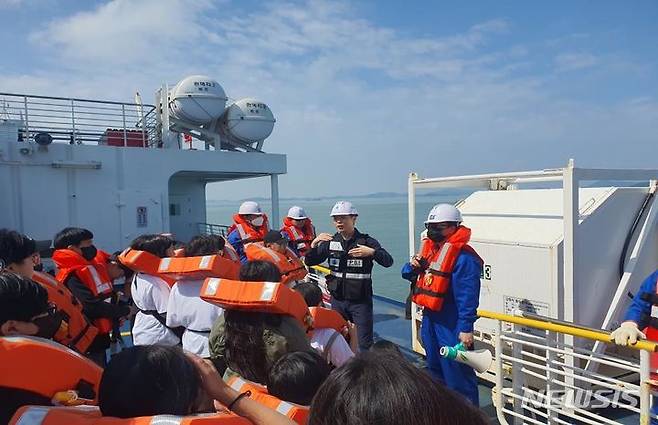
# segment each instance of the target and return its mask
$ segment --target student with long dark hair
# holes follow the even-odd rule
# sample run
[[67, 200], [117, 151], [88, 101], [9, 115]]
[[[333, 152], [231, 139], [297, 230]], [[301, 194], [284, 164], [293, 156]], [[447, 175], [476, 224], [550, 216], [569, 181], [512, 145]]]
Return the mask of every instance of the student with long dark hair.
[[465, 398], [442, 385], [433, 381], [428, 374], [407, 362], [402, 362], [395, 356], [373, 352], [363, 352], [332, 373], [316, 393], [311, 406], [309, 425], [364, 425], [368, 424], [387, 425], [484, 425], [488, 423], [483, 414]]
[[[269, 313], [259, 313], [243, 311], [228, 310], [215, 322], [209, 339], [211, 358], [218, 370], [225, 370], [226, 365], [246, 379], [266, 385], [268, 370], [275, 361], [286, 353], [296, 351], [307, 351], [311, 349], [304, 330], [299, 322], [291, 316]], [[273, 264], [263, 261], [249, 261], [240, 268], [240, 280], [258, 282], [279, 282], [281, 277], [279, 271]]]

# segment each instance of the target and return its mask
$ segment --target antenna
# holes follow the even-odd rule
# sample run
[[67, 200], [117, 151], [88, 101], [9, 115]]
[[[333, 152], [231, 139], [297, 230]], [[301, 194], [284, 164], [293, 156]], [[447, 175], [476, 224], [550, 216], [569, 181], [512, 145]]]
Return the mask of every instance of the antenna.
[[135, 93], [134, 100], [135, 98], [135, 104], [138, 105], [137, 111], [138, 115], [138, 121], [136, 125], [137, 127], [141, 127], [143, 128], [145, 124], [144, 121], [144, 117], [143, 104], [142, 99], [140, 94], [137, 90]]

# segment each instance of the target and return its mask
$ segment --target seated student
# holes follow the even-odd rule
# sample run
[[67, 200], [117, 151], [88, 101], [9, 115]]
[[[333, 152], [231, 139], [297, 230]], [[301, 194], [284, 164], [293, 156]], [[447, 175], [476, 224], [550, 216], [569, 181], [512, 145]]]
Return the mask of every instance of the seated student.
[[[289, 241], [285, 235], [278, 231], [274, 230], [269, 230], [265, 236], [263, 241], [263, 245], [268, 248], [283, 256], [283, 262], [275, 264], [282, 274], [282, 280], [288, 287], [293, 287], [299, 282], [303, 280], [308, 273], [302, 261], [296, 253], [288, 247]], [[268, 261], [274, 261], [270, 255], [263, 255], [261, 252], [262, 258], [250, 258], [251, 259], [262, 259]], [[247, 257], [249, 258], [251, 249], [247, 247]]]
[[333, 371], [315, 395], [310, 410], [309, 425], [331, 425], [335, 424], [350, 425], [376, 424], [381, 425], [485, 425], [489, 423], [480, 410], [460, 395], [434, 381], [428, 374], [407, 362], [402, 362], [394, 356], [372, 352], [362, 352], [342, 367]]
[[406, 360], [399, 347], [394, 343], [390, 341], [386, 340], [378, 340], [371, 346], [370, 351], [380, 354], [390, 355], [395, 357], [401, 360]]
[[[25, 335], [26, 336], [37, 336], [50, 339], [59, 331], [62, 323], [62, 318], [48, 302], [48, 294], [42, 286], [18, 274], [6, 270], [0, 272], [0, 337]], [[0, 357], [0, 364], [3, 364], [3, 370], [0, 374], [0, 424], [8, 423], [10, 418], [19, 407], [32, 404], [37, 405], [51, 405], [50, 400], [36, 393], [16, 388], [10, 388], [2, 385], [2, 374], [9, 373], [6, 368], [11, 368]]]
[[89, 356], [102, 365], [105, 364], [105, 351], [110, 345], [110, 333], [113, 327], [113, 322], [127, 316], [130, 312], [130, 308], [125, 305], [115, 304], [108, 302], [114, 294], [113, 284], [107, 269], [107, 261], [110, 255], [97, 249], [93, 243], [93, 233], [86, 229], [71, 227], [67, 227], [55, 235], [53, 244], [54, 250], [52, 258], [58, 269], [56, 279], [68, 288], [81, 303], [83, 307], [83, 312], [99, 331], [97, 338], [89, 351]]
[[[325, 361], [337, 367], [341, 366], [350, 359], [358, 352], [358, 339], [356, 326], [352, 323], [348, 322], [348, 332], [350, 344], [348, 344], [344, 336], [335, 330], [328, 328], [314, 328], [310, 340], [311, 347], [318, 351], [323, 357]], [[308, 282], [300, 282], [294, 287], [304, 298], [309, 307], [315, 307], [322, 306], [322, 292], [318, 285]]]
[[[131, 287], [131, 297], [138, 310], [132, 330], [133, 345], [147, 345], [154, 344], [175, 345], [179, 344], [181, 332], [168, 327], [166, 323], [168, 303], [170, 294], [170, 285], [160, 277], [139, 272], [135, 274]], [[174, 240], [168, 236], [155, 234], [148, 234], [140, 236], [133, 240], [130, 247], [135, 250], [145, 251], [161, 258], [174, 256]]]
[[[311, 349], [305, 331], [297, 320], [291, 316], [267, 313], [257, 313], [233, 310], [224, 312], [213, 325], [209, 341], [211, 359], [220, 371], [225, 370], [227, 365], [245, 379], [262, 384], [266, 383], [268, 370], [275, 361], [285, 353], [296, 351], [307, 351]], [[280, 274], [276, 267], [269, 262], [261, 261], [249, 261], [240, 268], [240, 280], [245, 281], [264, 282], [262, 281], [276, 282], [280, 281]]]
[[[167, 308], [167, 327], [184, 327], [185, 331], [181, 337], [183, 349], [206, 359], [210, 356], [208, 344], [209, 335], [213, 324], [221, 314], [223, 310], [219, 307], [202, 300], [199, 296], [203, 280], [196, 279], [177, 282], [172, 286]], [[191, 256], [221, 255], [226, 241], [220, 236], [214, 235], [200, 235], [192, 238], [185, 248], [185, 256]]]
[[40, 260], [36, 241], [15, 231], [0, 228], [0, 262], [4, 262], [6, 269], [14, 272], [26, 278], [33, 280], [44, 288], [48, 294], [48, 300], [58, 307], [58, 314], [63, 316], [67, 327], [66, 331], [56, 335], [54, 339], [58, 342], [83, 354], [87, 352], [98, 332], [96, 328], [92, 326], [84, 316], [79, 302], [66, 287], [60, 284], [50, 275], [36, 271], [35, 267]]
[[160, 345], [130, 347], [114, 355], [102, 375], [99, 392], [99, 406], [103, 415], [121, 418], [130, 418], [143, 416], [170, 415], [186, 416], [198, 413], [215, 411], [214, 399], [234, 413], [248, 419], [256, 425], [285, 425], [294, 424], [288, 418], [250, 399], [249, 394], [239, 393], [228, 386], [221, 378], [210, 362], [205, 361], [191, 354], [185, 354], [180, 348]]
[[293, 403], [306, 406], [310, 405], [313, 398], [319, 388], [329, 375], [330, 368], [325, 360], [315, 351], [308, 352], [294, 352], [285, 354], [274, 363], [268, 372], [267, 387], [268, 393], [282, 400]]

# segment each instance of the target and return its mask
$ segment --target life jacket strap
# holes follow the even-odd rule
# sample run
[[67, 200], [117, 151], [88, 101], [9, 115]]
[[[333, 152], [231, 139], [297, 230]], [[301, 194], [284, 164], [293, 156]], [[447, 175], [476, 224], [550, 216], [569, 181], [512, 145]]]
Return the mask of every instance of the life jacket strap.
[[440, 277], [451, 278], [452, 276], [452, 272], [445, 272], [438, 270], [436, 270], [429, 268], [426, 271], [433, 275], [439, 276]]
[[419, 287], [416, 284], [413, 289], [414, 296], [415, 295], [420, 294], [432, 297], [439, 298], [444, 298], [446, 294], [432, 291]]
[[185, 328], [181, 326], [177, 327], [173, 327], [167, 326], [166, 321], [166, 317], [161, 313], [156, 310], [143, 310], [138, 308], [138, 311], [143, 314], [148, 315], [155, 318], [161, 325], [165, 327], [171, 331], [179, 338], [181, 338], [185, 330]]

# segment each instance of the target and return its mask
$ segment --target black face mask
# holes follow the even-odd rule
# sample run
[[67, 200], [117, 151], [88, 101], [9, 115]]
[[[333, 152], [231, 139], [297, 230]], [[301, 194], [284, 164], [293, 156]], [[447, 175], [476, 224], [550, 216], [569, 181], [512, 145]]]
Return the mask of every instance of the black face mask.
[[442, 230], [433, 228], [428, 228], [427, 233], [428, 238], [434, 242], [439, 242], [444, 241], [445, 237]]
[[91, 245], [92, 246], [85, 247], [81, 247], [82, 255], [87, 261], [91, 261], [92, 260], [96, 257], [97, 253], [97, 249], [95, 246]]
[[33, 269], [35, 270], [33, 271], [42, 272], [43, 270], [43, 265], [44, 264], [40, 263], [36, 265], [34, 265]]
[[49, 312], [47, 316], [40, 317], [32, 320], [32, 321], [39, 329], [35, 336], [50, 339], [54, 338], [58, 332], [62, 327], [62, 325], [67, 326], [63, 321], [63, 314], [58, 311], [52, 311], [54, 312]]

